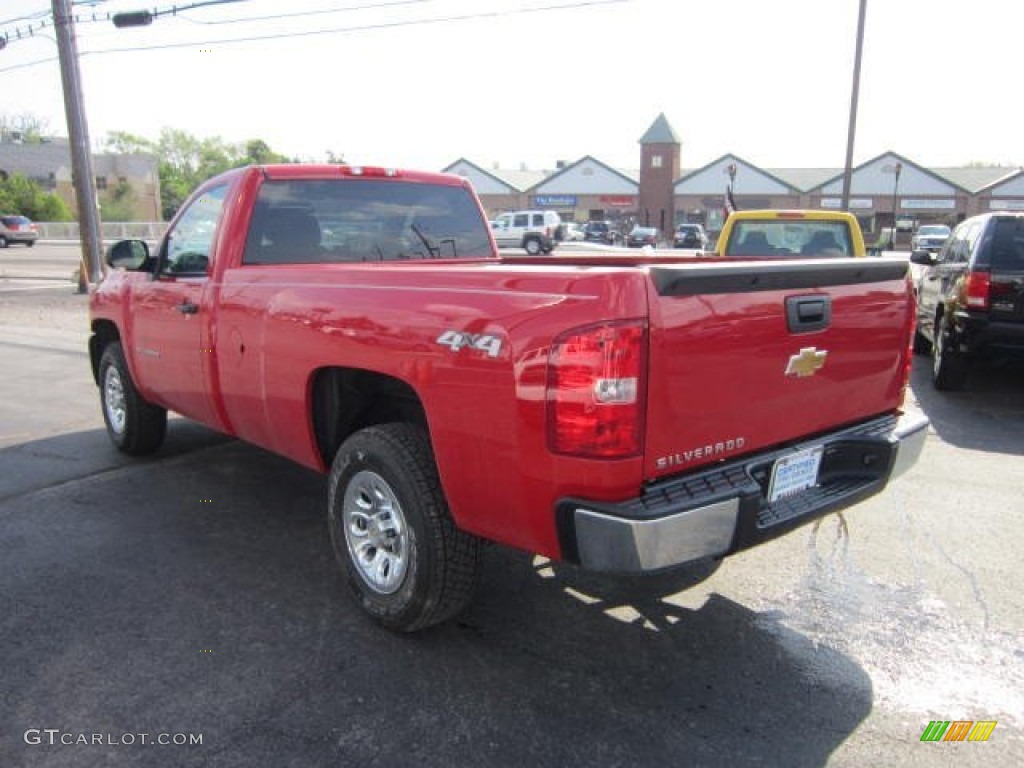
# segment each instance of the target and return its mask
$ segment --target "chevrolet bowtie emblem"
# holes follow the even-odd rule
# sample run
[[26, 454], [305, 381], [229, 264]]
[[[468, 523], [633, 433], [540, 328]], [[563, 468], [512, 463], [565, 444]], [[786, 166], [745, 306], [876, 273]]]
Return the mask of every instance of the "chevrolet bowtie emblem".
[[800, 378], [813, 376], [818, 371], [824, 367], [828, 351], [818, 351], [815, 347], [801, 348], [799, 353], [790, 357], [785, 372], [786, 376], [795, 376]]

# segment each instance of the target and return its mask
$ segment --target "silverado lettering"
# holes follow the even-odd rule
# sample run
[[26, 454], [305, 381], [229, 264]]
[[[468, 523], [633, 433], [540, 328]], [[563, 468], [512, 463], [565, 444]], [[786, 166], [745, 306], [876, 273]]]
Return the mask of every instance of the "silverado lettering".
[[[203, 184], [181, 208], [155, 251], [142, 241], [119, 241], [107, 254], [108, 272], [91, 297], [90, 356], [108, 434], [119, 451], [145, 455], [161, 447], [171, 410], [326, 474], [327, 522], [332, 545], [362, 608], [384, 626], [409, 632], [451, 618], [468, 603], [481, 573], [482, 542], [489, 540], [598, 571], [656, 571], [742, 551], [876, 493], [918, 458], [927, 421], [901, 410], [909, 373], [913, 307], [905, 260], [857, 258], [857, 225], [789, 216], [775, 230], [753, 222], [743, 225], [780, 251], [747, 257], [559, 250], [557, 255], [500, 257], [486, 217], [467, 179], [451, 175], [330, 165], [275, 165], [234, 169]], [[828, 370], [815, 375], [787, 375], [785, 363], [800, 351], [828, 349]], [[825, 356], [814, 351], [807, 372]]]
[[745, 438], [741, 437], [718, 442], [712, 445], [708, 445], [658, 458], [656, 462], [657, 468], [662, 469], [687, 463], [694, 460], [723, 455], [742, 449], [746, 443]]

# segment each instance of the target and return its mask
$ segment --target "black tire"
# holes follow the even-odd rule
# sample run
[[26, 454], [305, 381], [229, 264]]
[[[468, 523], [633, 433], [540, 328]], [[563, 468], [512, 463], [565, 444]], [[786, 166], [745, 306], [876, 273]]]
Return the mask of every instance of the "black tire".
[[0, 248], [7, 248], [8, 246], [8, 242], [5, 236], [0, 236]]
[[942, 391], [952, 391], [962, 389], [965, 385], [968, 373], [968, 360], [965, 354], [959, 350], [955, 337], [944, 313], [936, 323], [935, 328], [933, 350], [933, 383], [936, 389]]
[[328, 497], [328, 523], [333, 549], [363, 610], [383, 626], [408, 633], [440, 623], [459, 613], [471, 600], [481, 575], [482, 540], [458, 529], [451, 519], [427, 436], [413, 424], [393, 423], [366, 428], [349, 437], [339, 449], [331, 469]]
[[542, 249], [541, 243], [539, 239], [535, 237], [531, 237], [524, 240], [523, 247], [529, 255], [537, 255], [541, 253]]
[[35, 241], [31, 240], [25, 242], [26, 246], [30, 248], [34, 246], [35, 245]]
[[913, 340], [913, 353], [917, 355], [922, 355], [926, 356], [931, 354], [932, 346], [928, 339], [915, 328]]
[[101, 407], [108, 435], [115, 446], [121, 452], [132, 455], [145, 455], [156, 451], [162, 443], [166, 434], [167, 414], [166, 410], [148, 402], [138, 393], [125, 360], [120, 342], [112, 342], [104, 348], [99, 365], [99, 380]]

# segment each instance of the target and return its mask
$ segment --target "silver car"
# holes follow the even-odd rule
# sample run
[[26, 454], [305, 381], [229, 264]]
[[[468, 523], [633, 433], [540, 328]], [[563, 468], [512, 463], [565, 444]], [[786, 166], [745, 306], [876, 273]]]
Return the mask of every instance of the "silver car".
[[21, 243], [29, 247], [33, 246], [38, 237], [37, 225], [23, 215], [1, 215], [0, 220], [0, 248], [5, 248], [12, 243]]

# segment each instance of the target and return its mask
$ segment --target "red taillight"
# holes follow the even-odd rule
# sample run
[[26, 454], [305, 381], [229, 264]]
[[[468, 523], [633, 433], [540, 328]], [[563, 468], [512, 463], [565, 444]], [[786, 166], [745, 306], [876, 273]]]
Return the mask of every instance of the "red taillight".
[[967, 275], [964, 286], [964, 294], [967, 307], [973, 309], [988, 309], [990, 300], [990, 274], [986, 272], [972, 272]]
[[595, 458], [621, 458], [638, 455], [642, 448], [646, 349], [646, 330], [642, 321], [625, 321], [575, 329], [560, 336], [554, 341], [549, 356], [547, 397], [549, 442], [553, 452]]

